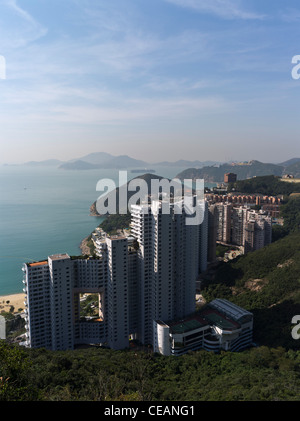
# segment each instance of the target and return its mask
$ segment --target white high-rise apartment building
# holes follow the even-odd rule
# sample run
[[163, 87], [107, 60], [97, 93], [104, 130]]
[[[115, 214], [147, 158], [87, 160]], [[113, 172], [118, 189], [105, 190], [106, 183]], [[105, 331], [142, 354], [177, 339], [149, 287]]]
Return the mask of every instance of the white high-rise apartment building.
[[[104, 254], [98, 258], [81, 259], [73, 258], [66, 254], [60, 254], [49, 256], [47, 261], [24, 264], [23, 269], [26, 298], [26, 345], [30, 347], [43, 347], [53, 350], [73, 349], [76, 344], [104, 343], [114, 349], [122, 349], [129, 345], [128, 293], [127, 260], [127, 242], [125, 238], [107, 238], [104, 248]], [[99, 317], [89, 320], [80, 318], [80, 294], [93, 293], [99, 295]]]
[[51, 348], [52, 343], [51, 326], [51, 314], [50, 291], [50, 274], [48, 262], [47, 260], [36, 263], [29, 263], [24, 265], [23, 269], [25, 276], [23, 282], [26, 284], [23, 290], [27, 296], [24, 302], [25, 306], [26, 335], [28, 344], [30, 343], [31, 347], [42, 347]]
[[247, 215], [249, 210], [245, 207], [239, 206], [241, 207], [233, 207], [232, 210], [232, 222], [231, 220], [232, 225], [231, 230], [232, 234], [231, 237], [231, 241], [233, 244], [240, 245], [244, 245], [244, 234], [245, 226], [247, 219]]
[[245, 253], [259, 249], [271, 243], [272, 239], [272, 219], [267, 212], [254, 210], [244, 206], [234, 206], [230, 204], [222, 202], [210, 205], [210, 209], [213, 210], [216, 221], [216, 240], [220, 242], [243, 246]]
[[[162, 201], [154, 201], [151, 206], [146, 204], [132, 206], [131, 234], [135, 237], [139, 244], [139, 248], [137, 256], [139, 287], [139, 321], [138, 338], [144, 343], [151, 343], [153, 335], [153, 319], [168, 320], [184, 317], [195, 310], [196, 281], [200, 271], [206, 270], [207, 260], [207, 212], [204, 211], [204, 219], [200, 225], [186, 225], [186, 219], [190, 216], [184, 211], [182, 202], [175, 202], [171, 204], [169, 213], [163, 213]], [[181, 212], [176, 212], [181, 206]]]
[[[97, 257], [83, 258], [73, 258], [66, 254], [50, 255], [46, 261], [23, 264], [25, 289], [27, 296], [26, 309], [27, 347], [44, 347], [54, 350], [72, 349], [79, 344], [106, 344], [113, 349], [122, 349], [129, 346], [129, 336], [148, 345], [153, 343], [153, 321], [158, 319], [167, 321], [185, 317], [195, 311], [196, 280], [200, 272], [206, 270], [207, 260], [207, 233], [208, 225], [207, 204], [202, 208], [203, 223], [188, 226], [185, 218], [192, 218], [185, 210], [182, 202], [171, 202], [169, 214], [162, 211], [162, 201], [158, 200], [151, 205], [145, 204], [132, 206], [131, 236], [103, 234], [96, 242]], [[99, 316], [90, 320], [80, 317], [80, 296], [85, 293], [99, 294]]]

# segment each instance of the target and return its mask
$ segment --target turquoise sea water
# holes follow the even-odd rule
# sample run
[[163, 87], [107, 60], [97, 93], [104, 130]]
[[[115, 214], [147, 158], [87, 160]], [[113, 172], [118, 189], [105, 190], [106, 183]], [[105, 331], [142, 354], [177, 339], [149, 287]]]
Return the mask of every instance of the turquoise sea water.
[[[119, 170], [111, 170], [67, 171], [49, 167], [45, 168], [35, 168], [23, 166], [1, 166], [0, 171], [0, 295], [18, 293], [22, 292], [22, 263], [32, 261], [37, 261], [56, 253], [67, 253], [71, 255], [80, 255], [80, 242], [92, 232], [101, 222], [103, 218], [89, 216], [89, 207], [102, 193], [95, 190], [98, 180], [105, 178], [113, 179], [118, 186]], [[156, 174], [164, 177], [173, 178], [184, 168], [156, 167]], [[140, 175], [129, 171], [128, 176], [129, 180]]]

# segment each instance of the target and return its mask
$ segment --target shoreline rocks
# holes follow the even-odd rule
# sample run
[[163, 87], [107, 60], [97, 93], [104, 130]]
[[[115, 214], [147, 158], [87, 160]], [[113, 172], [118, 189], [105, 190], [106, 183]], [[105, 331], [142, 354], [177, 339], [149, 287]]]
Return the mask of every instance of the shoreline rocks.
[[91, 253], [89, 246], [87, 245], [88, 239], [88, 237], [84, 238], [86, 239], [83, 239], [79, 246], [81, 251], [82, 255], [90, 255]]

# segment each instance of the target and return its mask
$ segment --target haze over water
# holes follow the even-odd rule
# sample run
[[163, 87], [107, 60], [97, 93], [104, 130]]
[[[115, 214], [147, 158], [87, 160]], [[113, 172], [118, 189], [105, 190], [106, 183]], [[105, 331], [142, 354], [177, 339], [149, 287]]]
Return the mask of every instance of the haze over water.
[[[102, 193], [96, 191], [97, 182], [104, 178], [111, 178], [118, 186], [119, 170], [66, 171], [51, 167], [35, 168], [24, 166], [1, 166], [0, 172], [0, 295], [18, 293], [22, 292], [23, 284], [22, 264], [25, 262], [36, 261], [47, 258], [50, 254], [61, 253], [67, 253], [71, 255], [77, 255], [82, 254], [79, 247], [82, 240], [90, 234], [101, 222], [103, 218], [90, 216], [90, 206]], [[173, 178], [184, 168], [172, 167], [156, 167], [156, 174], [168, 178]], [[128, 171], [128, 180], [139, 175]]]

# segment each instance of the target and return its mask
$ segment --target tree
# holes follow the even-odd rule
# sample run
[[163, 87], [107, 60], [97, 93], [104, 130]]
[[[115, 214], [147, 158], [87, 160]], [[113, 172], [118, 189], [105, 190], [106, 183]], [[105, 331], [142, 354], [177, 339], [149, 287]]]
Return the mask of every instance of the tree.
[[39, 397], [36, 387], [30, 382], [29, 370], [31, 365], [28, 357], [25, 352], [20, 349], [16, 346], [9, 345], [3, 341], [0, 341], [0, 401], [16, 401], [37, 400]]

